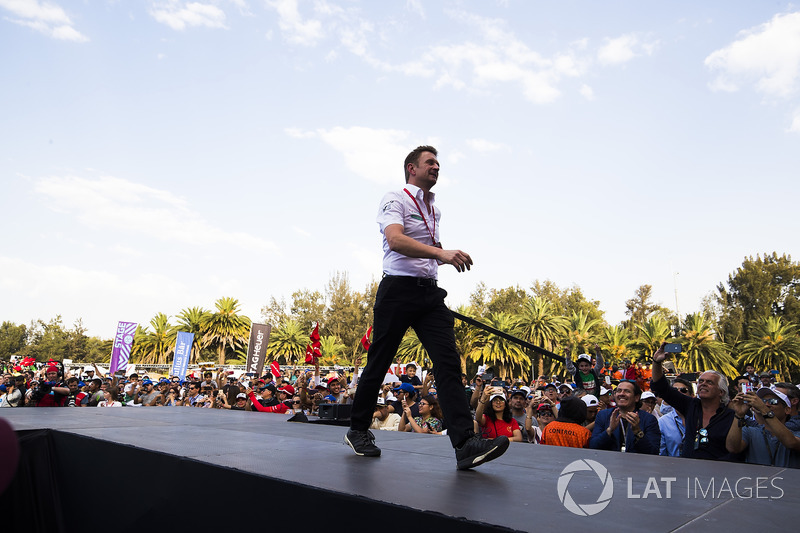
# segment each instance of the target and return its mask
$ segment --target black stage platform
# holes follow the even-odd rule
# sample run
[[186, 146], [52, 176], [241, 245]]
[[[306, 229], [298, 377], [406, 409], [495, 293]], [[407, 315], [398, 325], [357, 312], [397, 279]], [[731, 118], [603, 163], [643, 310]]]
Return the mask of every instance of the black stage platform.
[[98, 529], [90, 524], [97, 519], [113, 530], [183, 527], [192, 523], [203, 532], [251, 529], [306, 531], [452, 531], [507, 530], [530, 531], [710, 531], [765, 531], [800, 523], [800, 474], [798, 470], [513, 443], [504, 456], [473, 471], [456, 471], [454, 455], [447, 437], [375, 431], [383, 455], [378, 459], [357, 457], [342, 443], [345, 427], [287, 422], [285, 415], [183, 408], [25, 408], [1, 410], [0, 415], [12, 425], [21, 441], [21, 465], [10, 489], [0, 497], [0, 517], [28, 505], [46, 505], [28, 512], [41, 517], [24, 531]]

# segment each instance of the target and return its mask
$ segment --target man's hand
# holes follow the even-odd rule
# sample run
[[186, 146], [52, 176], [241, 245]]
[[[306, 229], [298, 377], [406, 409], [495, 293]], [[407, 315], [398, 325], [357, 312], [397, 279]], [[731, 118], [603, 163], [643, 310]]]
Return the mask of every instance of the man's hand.
[[667, 354], [664, 349], [667, 343], [662, 343], [656, 352], [654, 353], [652, 358], [654, 363], [662, 363], [667, 358]]
[[609, 434], [613, 433], [618, 428], [620, 421], [620, 412], [618, 407], [612, 413], [609, 419], [609, 424], [607, 430]]
[[467, 253], [460, 250], [440, 250], [437, 258], [440, 262], [453, 265], [457, 271], [462, 272], [469, 270], [473, 264], [471, 257]]
[[745, 395], [739, 392], [729, 404], [729, 407], [733, 409], [736, 415], [741, 418], [748, 414], [750, 406], [744, 403], [745, 399]]
[[629, 412], [622, 415], [622, 417], [631, 425], [631, 429], [634, 433], [638, 433], [640, 430], [640, 421], [638, 413], [634, 412]]

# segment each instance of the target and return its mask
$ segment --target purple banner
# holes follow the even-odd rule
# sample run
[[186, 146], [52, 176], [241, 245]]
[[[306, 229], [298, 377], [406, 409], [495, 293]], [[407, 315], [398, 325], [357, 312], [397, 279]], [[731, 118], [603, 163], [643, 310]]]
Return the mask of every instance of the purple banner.
[[118, 370], [126, 370], [130, 355], [137, 323], [119, 321], [114, 341], [110, 367], [110, 373], [114, 374]]

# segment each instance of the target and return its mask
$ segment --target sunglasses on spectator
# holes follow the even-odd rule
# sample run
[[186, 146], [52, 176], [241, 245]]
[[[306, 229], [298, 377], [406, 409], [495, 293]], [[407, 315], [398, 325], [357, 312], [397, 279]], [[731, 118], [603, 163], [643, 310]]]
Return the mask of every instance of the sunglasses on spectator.
[[687, 387], [675, 387], [675, 388], [678, 392], [685, 393], [689, 392]]
[[548, 416], [552, 417], [553, 415], [554, 414], [550, 411], [540, 411], [538, 414], [538, 416]]
[[768, 399], [764, 399], [763, 402], [768, 405], [777, 405], [782, 402], [780, 401], [782, 400], [775, 398], [770, 398]]

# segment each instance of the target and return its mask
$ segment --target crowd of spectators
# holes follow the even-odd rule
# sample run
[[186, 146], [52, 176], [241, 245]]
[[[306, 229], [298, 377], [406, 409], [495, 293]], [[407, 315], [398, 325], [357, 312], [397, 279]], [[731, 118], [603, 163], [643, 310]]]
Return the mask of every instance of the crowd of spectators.
[[[531, 382], [502, 379], [487, 371], [470, 380], [462, 374], [465, 397], [473, 412], [475, 432], [489, 439], [504, 435], [514, 443], [601, 449], [622, 452], [744, 462], [800, 468], [800, 388], [788, 382], [775, 382], [775, 375], [746, 366], [744, 373], [730, 380], [713, 370], [686, 376], [666, 376], [662, 364], [667, 355], [659, 348], [648, 366], [626, 362], [623, 370], [608, 367], [598, 349], [594, 357], [584, 353], [566, 365], [571, 380], [565, 383], [539, 378]], [[278, 413], [295, 422], [318, 416], [322, 404], [350, 404], [357, 386], [357, 370], [350, 381], [342, 371], [325, 377], [315, 370], [292, 369], [284, 375], [236, 375], [231, 371], [208, 369], [186, 378], [131, 374], [125, 377], [103, 376], [96, 366], [83, 372], [65, 372], [58, 362], [51, 362], [40, 369], [4, 373], [0, 389], [0, 407], [186, 407]], [[371, 429], [445, 435], [448, 429], [437, 400], [435, 376], [428, 371], [421, 380], [413, 363], [395, 380], [387, 380], [376, 400]]]

